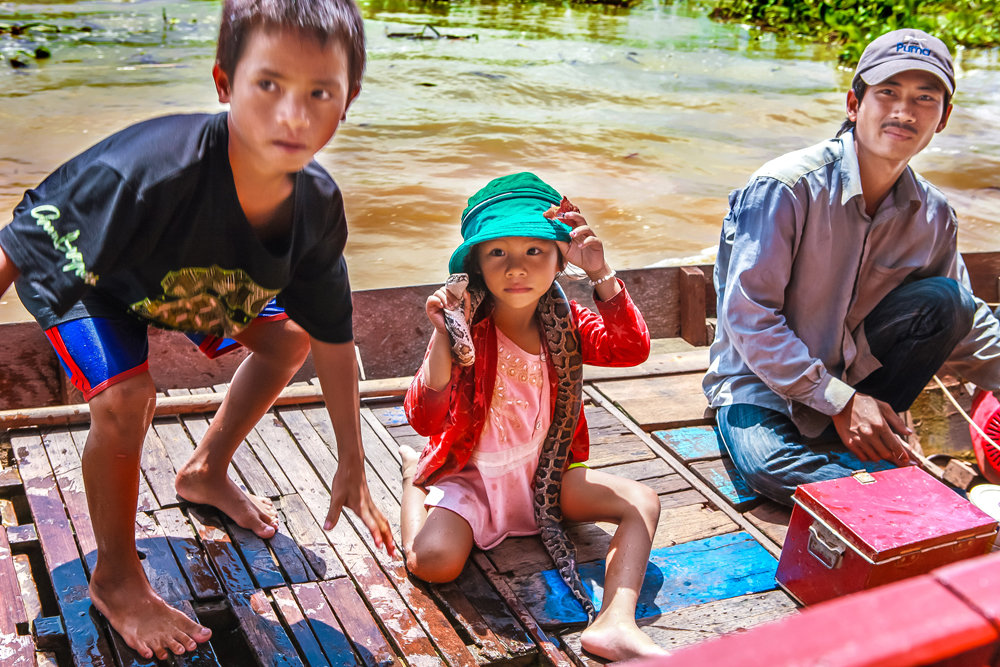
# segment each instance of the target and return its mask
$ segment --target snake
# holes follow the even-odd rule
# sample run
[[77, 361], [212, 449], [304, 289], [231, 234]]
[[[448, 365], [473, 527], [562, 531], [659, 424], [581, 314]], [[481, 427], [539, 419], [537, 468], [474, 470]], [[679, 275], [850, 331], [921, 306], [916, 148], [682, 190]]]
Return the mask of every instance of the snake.
[[[583, 399], [583, 376], [580, 337], [568, 300], [558, 282], [554, 281], [550, 289], [540, 299], [536, 310], [555, 372], [557, 390], [554, 399], [553, 419], [543, 443], [533, 481], [532, 495], [534, 516], [543, 545], [573, 596], [582, 606], [590, 623], [596, 616], [596, 609], [577, 571], [575, 546], [563, 530], [560, 498], [562, 482], [573, 438], [581, 412]], [[485, 296], [485, 289], [468, 287], [468, 274], [460, 273], [450, 275], [445, 284], [447, 290], [460, 303], [456, 308], [444, 310], [445, 324], [449, 334], [453, 356], [459, 365], [468, 366], [474, 364], [475, 354], [471, 332], [468, 325]], [[463, 296], [466, 291], [470, 296], [467, 316]]]

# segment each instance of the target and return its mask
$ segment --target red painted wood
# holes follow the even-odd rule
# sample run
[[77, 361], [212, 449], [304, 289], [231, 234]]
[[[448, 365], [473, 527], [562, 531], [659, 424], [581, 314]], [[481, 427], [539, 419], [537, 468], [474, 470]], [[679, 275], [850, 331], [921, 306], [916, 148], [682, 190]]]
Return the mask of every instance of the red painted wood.
[[774, 667], [778, 665], [857, 667], [906, 667], [941, 663], [971, 667], [989, 664], [997, 648], [1000, 634], [990, 622], [928, 574], [818, 605], [779, 621], [683, 649], [666, 658], [635, 664], [645, 666], [679, 667], [738, 664], [742, 667]]

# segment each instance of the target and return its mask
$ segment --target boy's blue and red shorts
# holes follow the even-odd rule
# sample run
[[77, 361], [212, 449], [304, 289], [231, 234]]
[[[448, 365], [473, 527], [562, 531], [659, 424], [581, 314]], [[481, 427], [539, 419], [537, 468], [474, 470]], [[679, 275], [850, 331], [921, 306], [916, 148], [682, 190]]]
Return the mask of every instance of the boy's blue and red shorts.
[[[126, 313], [112, 314], [104, 311], [104, 316], [85, 316], [61, 321], [44, 330], [73, 386], [80, 390], [87, 401], [112, 385], [148, 370], [148, 323]], [[235, 340], [203, 333], [185, 332], [186, 336], [210, 359], [240, 348], [241, 344]], [[272, 300], [256, 318], [266, 320], [287, 319], [285, 311]]]

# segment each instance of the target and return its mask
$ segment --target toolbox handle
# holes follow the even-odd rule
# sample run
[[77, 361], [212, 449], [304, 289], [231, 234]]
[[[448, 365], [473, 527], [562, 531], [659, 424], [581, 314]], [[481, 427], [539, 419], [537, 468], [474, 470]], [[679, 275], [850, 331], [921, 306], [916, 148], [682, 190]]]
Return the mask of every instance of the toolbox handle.
[[808, 551], [828, 569], [836, 569], [840, 564], [847, 545], [839, 539], [834, 532], [818, 521], [814, 521], [809, 528], [810, 535], [807, 546]]

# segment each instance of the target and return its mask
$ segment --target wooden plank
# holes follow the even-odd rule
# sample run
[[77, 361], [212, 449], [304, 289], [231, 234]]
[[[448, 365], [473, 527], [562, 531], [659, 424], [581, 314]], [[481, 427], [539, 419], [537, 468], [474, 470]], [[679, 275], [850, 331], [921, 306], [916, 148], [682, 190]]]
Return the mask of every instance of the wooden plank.
[[642, 460], [655, 458], [655, 454], [638, 438], [630, 436], [615, 444], [604, 444], [592, 445], [587, 463], [589, 466], [597, 468]]
[[114, 661], [106, 639], [92, 616], [87, 580], [70, 524], [57, 490], [53, 472], [47, 461], [43, 445], [36, 430], [11, 434], [11, 440], [25, 486], [26, 495], [34, 517], [51, 582], [65, 621], [71, 656], [76, 663], [99, 667], [113, 667]]
[[[379, 625], [375, 622], [350, 579], [343, 578], [335, 580], [323, 581], [318, 584], [335, 612], [357, 653], [366, 665], [401, 665], [391, 646], [382, 633]], [[431, 664], [432, 655], [412, 655], [404, 651], [409, 664]], [[383, 622], [390, 621], [383, 618]]]
[[704, 505], [686, 505], [679, 507], [663, 508], [653, 542], [654, 548], [671, 544], [677, 544], [737, 531], [739, 527], [725, 513]]
[[[674, 610], [718, 600], [774, 590], [777, 560], [745, 533], [738, 532], [653, 550], [647, 565], [636, 609], [636, 619], [655, 617]], [[511, 578], [510, 585], [543, 627], [552, 628], [588, 621], [585, 613], [554, 568], [527, 576]], [[577, 569], [595, 607], [600, 609], [603, 595], [605, 560], [599, 560], [579, 565]]]
[[711, 461], [702, 461], [691, 464], [691, 468], [707, 483], [711, 486], [721, 495], [738, 511], [742, 512], [761, 502], [763, 498], [752, 489], [736, 468], [729, 456]]
[[23, 493], [23, 487], [21, 479], [16, 467], [0, 467], [0, 497], [4, 498]]
[[150, 487], [158, 502], [159, 507], [175, 506], [180, 502], [177, 497], [174, 485], [176, 477], [176, 472], [163, 444], [154, 430], [149, 429], [146, 434], [142, 448], [141, 461], [141, 466]]
[[20, 598], [25, 611], [25, 615], [29, 623], [43, 614], [41, 599], [34, 577], [30, 557], [25, 554], [14, 554], [13, 561], [20, 591]]
[[362, 662], [355, 653], [343, 627], [333, 611], [318, 583], [306, 583], [292, 586], [292, 591], [302, 610], [314, 635], [317, 639], [330, 665], [334, 667], [351, 667]]
[[245, 562], [257, 588], [267, 589], [273, 587], [287, 584], [266, 542], [251, 531], [240, 527], [227, 516], [223, 516], [223, 522], [226, 531]]
[[715, 418], [706, 415], [707, 401], [701, 389], [702, 373], [671, 376], [669, 379], [649, 378], [601, 382], [595, 383], [595, 388], [617, 405], [645, 430], [652, 430], [712, 424]]
[[380, 407], [375, 407], [371, 408], [372, 414], [376, 416], [380, 423], [387, 427], [394, 426], [398, 426], [408, 424], [408, 420], [402, 405], [396, 405]]
[[675, 375], [686, 373], [704, 373], [709, 367], [709, 355], [708, 348], [696, 348], [686, 351], [674, 351], [656, 352], [657, 341], [653, 340], [653, 349], [647, 361], [635, 366], [623, 368], [610, 367], [584, 366], [584, 382], [594, 382], [602, 380]]
[[12, 550], [16, 553], [20, 553], [39, 548], [37, 533], [34, 524], [23, 524], [25, 525], [11, 526], [7, 526], [7, 534]]
[[0, 525], [8, 527], [15, 526], [19, 523], [13, 502], [4, 498], [0, 498]]
[[65, 431], [57, 430], [45, 434], [42, 441], [61, 493], [65, 507], [76, 533], [76, 539], [85, 557], [84, 562], [88, 572], [92, 571], [97, 559], [97, 545], [91, 522], [85, 491], [80, 458], [71, 435]]
[[284, 474], [280, 467], [275, 460], [267, 444], [256, 431], [252, 431], [247, 435], [244, 445], [250, 448], [271, 480], [274, 488], [269, 497], [274, 497], [294, 493], [294, 487]]
[[471, 559], [455, 581], [430, 587], [433, 593], [447, 609], [450, 616], [462, 627], [472, 640], [480, 663], [507, 660], [519, 655], [526, 656], [535, 653], [536, 649], [530, 636]]
[[[661, 647], [671, 651], [687, 645], [705, 641], [724, 634], [744, 631], [761, 624], [782, 618], [796, 612], [796, 606], [786, 594], [777, 590], [715, 601], [680, 609], [638, 622], [639, 626]], [[605, 663], [590, 658], [580, 645], [580, 631], [560, 636], [577, 662], [583, 665], [597, 665]]]
[[686, 464], [694, 461], [715, 459], [723, 456], [723, 450], [715, 426], [695, 426], [656, 431], [652, 433], [653, 437]]
[[7, 538], [6, 529], [0, 525], [0, 635], [11, 635], [24, 634], [27, 630], [29, 620], [20, 595], [20, 586], [12, 552]]
[[472, 556], [473, 560], [524, 626], [536, 645], [539, 652], [546, 662], [554, 667], [568, 667], [572, 664], [569, 659], [537, 622], [519, 597], [515, 595], [508, 583], [507, 578], [500, 574], [482, 551], [474, 550]]
[[281, 586], [269, 591], [279, 615], [290, 631], [292, 637], [305, 664], [309, 667], [329, 667], [330, 663], [327, 659], [319, 643], [297, 601], [289, 588]]
[[692, 345], [703, 346], [709, 344], [706, 323], [707, 314], [706, 301], [706, 277], [704, 272], [698, 267], [685, 266], [680, 268], [679, 279], [679, 292], [680, 332], [683, 339]]
[[4, 667], [35, 667], [35, 646], [30, 636], [0, 633], [0, 656], [3, 660]]
[[200, 600], [215, 599], [223, 596], [222, 587], [207, 560], [207, 556], [197, 540], [193, 529], [179, 508], [169, 508], [155, 512], [155, 517], [182, 572], [195, 599]]
[[223, 523], [216, 512], [193, 507], [187, 512], [209, 557], [218, 573], [228, 601], [240, 627], [256, 657], [262, 665], [293, 665], [302, 664], [295, 654], [293, 643], [281, 625], [270, 603], [263, 594], [255, 589], [252, 578], [243, 565], [229, 535], [221, 527]]
[[766, 500], [765, 502], [753, 508], [744, 515], [748, 520], [756, 526], [779, 547], [783, 545], [787, 532], [791, 514], [791, 508], [780, 504], [772, 500]]
[[[430, 597], [412, 583], [399, 559], [390, 559], [383, 551], [376, 548], [368, 531], [353, 513], [345, 512], [330, 533], [337, 554], [379, 615], [393, 639], [410, 662], [422, 660], [420, 656], [437, 656], [435, 645], [451, 664], [472, 664], [472, 656]], [[333, 469], [335, 464], [332, 427], [322, 414], [313, 415], [312, 430], [291, 414], [288, 420], [295, 423], [296, 441], [282, 423], [269, 423], [265, 420], [258, 424], [290, 480], [294, 482], [301, 498], [317, 522], [324, 522], [329, 502], [329, 491], [317, 471]], [[398, 527], [399, 506], [397, 501], [366, 461], [366, 470], [373, 501]], [[376, 446], [374, 433], [362, 423], [362, 434], [371, 445], [366, 451]], [[303, 411], [307, 418], [310, 412], [320, 412], [319, 407]], [[302, 452], [311, 452], [308, 461]]]
[[318, 579], [331, 579], [346, 576], [347, 572], [332, 546], [325, 532], [298, 495], [285, 495], [280, 499], [279, 512], [284, 518], [285, 525], [289, 533], [301, 549], [307, 562]]

